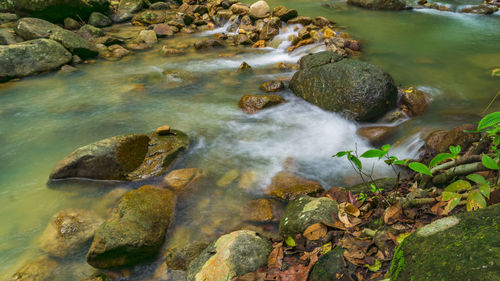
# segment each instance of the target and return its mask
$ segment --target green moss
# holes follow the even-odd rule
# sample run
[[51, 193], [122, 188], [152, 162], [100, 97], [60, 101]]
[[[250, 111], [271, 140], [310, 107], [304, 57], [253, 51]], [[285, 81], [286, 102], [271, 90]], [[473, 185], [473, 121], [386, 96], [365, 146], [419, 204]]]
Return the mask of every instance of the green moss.
[[390, 269], [389, 274], [391, 276], [393, 276], [393, 279], [397, 279], [399, 274], [404, 268], [405, 264], [403, 251], [400, 246], [402, 245], [400, 244], [396, 250], [395, 253]]

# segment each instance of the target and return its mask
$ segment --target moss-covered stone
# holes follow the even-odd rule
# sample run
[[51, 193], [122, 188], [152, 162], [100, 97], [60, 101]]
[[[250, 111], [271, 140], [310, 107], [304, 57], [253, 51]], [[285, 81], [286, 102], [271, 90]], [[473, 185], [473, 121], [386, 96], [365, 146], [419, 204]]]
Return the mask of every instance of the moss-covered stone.
[[255, 271], [260, 267], [267, 264], [267, 259], [272, 249], [272, 243], [268, 240], [263, 238], [253, 231], [245, 230], [239, 230], [221, 237], [210, 245], [194, 260], [190, 264], [187, 271], [187, 281], [201, 281], [205, 280], [218, 281], [225, 281], [244, 274]]
[[290, 83], [290, 88], [295, 95], [326, 110], [336, 112], [350, 119], [361, 121], [373, 121], [381, 117], [387, 112], [396, 107], [397, 95], [397, 89], [391, 76], [375, 65], [355, 59], [343, 59], [337, 62], [321, 64], [332, 60], [335, 61], [335, 57], [324, 52], [319, 55], [313, 54], [302, 62], [303, 67], [299, 71], [295, 73]]
[[176, 270], [181, 270], [186, 271], [190, 262], [200, 255], [202, 251], [208, 247], [209, 243], [202, 241], [191, 243], [183, 247], [177, 248], [172, 248], [168, 250], [165, 255], [165, 261], [169, 268]]
[[337, 278], [338, 274], [343, 273], [346, 269], [342, 260], [344, 251], [341, 247], [337, 247], [326, 254], [320, 257], [318, 261], [313, 267], [309, 276], [308, 280], [313, 281], [324, 281], [343, 280]]
[[337, 202], [326, 197], [315, 198], [307, 196], [303, 196], [290, 201], [286, 208], [283, 216], [280, 222], [279, 231], [280, 236], [285, 238], [289, 236], [295, 237], [295, 235], [303, 233], [306, 229], [309, 226], [316, 223], [324, 222], [328, 224], [333, 224], [337, 216], [338, 208]]
[[6, 279], [5, 281], [49, 281], [54, 279], [58, 265], [56, 261], [52, 259], [47, 256], [44, 256], [33, 261], [28, 263], [20, 268], [12, 277]]
[[500, 203], [477, 211], [463, 213], [459, 215], [438, 220], [418, 230], [404, 240], [395, 253], [390, 270], [391, 281], [410, 280], [428, 281], [441, 280], [466, 280], [489, 281], [500, 280]]
[[131, 265], [144, 260], [155, 256], [163, 243], [166, 232], [170, 223], [173, 218], [176, 202], [176, 197], [171, 190], [151, 186], [144, 186], [136, 190], [126, 193], [120, 200], [118, 206], [114, 209], [111, 217], [102, 224], [96, 233], [90, 249], [87, 255], [87, 262], [91, 265], [97, 268], [109, 268], [121, 266]]
[[15, 10], [17, 13], [30, 15], [34, 17], [41, 18], [52, 21], [62, 22], [67, 17], [82, 18], [87, 19], [91, 12], [96, 11], [106, 13], [109, 9], [109, 0], [70, 0], [72, 1], [64, 0], [6, 0], [11, 5], [7, 5], [11, 10]]
[[6, 46], [0, 46], [0, 81], [4, 81], [16, 77], [23, 77], [55, 69], [69, 62], [72, 58], [71, 53], [66, 50], [63, 46], [53, 40], [43, 39], [38, 39]]
[[179, 155], [179, 154], [187, 149], [189, 144], [189, 137], [181, 131], [173, 130], [170, 135], [160, 136], [154, 133], [148, 134], [136, 134], [114, 137], [102, 140], [92, 144], [79, 148], [58, 163], [53, 170], [49, 179], [84, 178], [107, 180], [138, 180], [160, 175], [166, 171], [171, 164]]
[[407, 8], [405, 2], [400, 0], [349, 0], [346, 2], [350, 5], [352, 5], [368, 9], [377, 10], [402, 10]]
[[328, 51], [325, 51], [313, 54], [309, 54], [303, 57], [299, 60], [300, 69], [309, 69], [315, 67], [321, 66], [326, 64], [333, 63], [337, 62], [343, 59], [343, 57], [335, 53]]

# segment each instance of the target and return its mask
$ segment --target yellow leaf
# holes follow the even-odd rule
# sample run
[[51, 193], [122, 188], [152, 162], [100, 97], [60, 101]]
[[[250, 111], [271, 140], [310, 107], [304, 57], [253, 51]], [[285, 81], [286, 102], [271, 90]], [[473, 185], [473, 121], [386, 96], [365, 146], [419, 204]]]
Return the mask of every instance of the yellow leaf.
[[307, 239], [312, 241], [321, 239], [322, 238], [327, 234], [327, 227], [321, 223], [315, 223], [317, 224], [313, 224], [306, 228], [306, 229], [303, 234], [303, 236]]

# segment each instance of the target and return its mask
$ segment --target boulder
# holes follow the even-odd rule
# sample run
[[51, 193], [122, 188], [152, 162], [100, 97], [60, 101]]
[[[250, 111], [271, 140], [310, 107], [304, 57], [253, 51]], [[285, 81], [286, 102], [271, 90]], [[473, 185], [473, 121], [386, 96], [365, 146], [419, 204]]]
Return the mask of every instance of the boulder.
[[112, 24], [112, 20], [110, 18], [103, 14], [98, 12], [93, 12], [90, 16], [88, 22], [91, 25], [99, 28], [104, 27], [110, 26]]
[[349, 5], [357, 6], [363, 8], [375, 10], [400, 10], [407, 9], [407, 7], [404, 1], [400, 0], [346, 0]]
[[[391, 76], [373, 64], [353, 59], [343, 59], [337, 62], [337, 55], [320, 53], [309, 55], [303, 58], [307, 62], [301, 62], [300, 70], [295, 73], [290, 83], [290, 88], [294, 94], [326, 110], [337, 112], [349, 119], [360, 121], [374, 121], [396, 106], [397, 96], [397, 89]], [[330, 56], [328, 61], [323, 58]], [[313, 57], [318, 56], [318, 61]]]
[[270, 8], [266, 1], [261, 0], [256, 2], [251, 5], [249, 10], [249, 14], [252, 18], [259, 19], [265, 18], [269, 16], [270, 14]]
[[242, 62], [238, 68], [236, 72], [239, 73], [243, 73], [252, 72], [252, 68], [248, 63], [244, 62]]
[[153, 30], [156, 34], [157, 37], [169, 37], [173, 36], [175, 32], [173, 27], [167, 24], [163, 23], [159, 24], [155, 24], [153, 27]]
[[218, 281], [222, 281], [231, 280], [235, 277], [243, 275], [247, 273], [255, 271], [260, 267], [266, 265], [268, 257], [272, 249], [272, 243], [268, 240], [263, 238], [255, 232], [247, 230], [240, 230], [222, 236], [210, 245], [195, 259], [190, 263], [187, 272], [187, 281], [199, 281], [203, 280]]
[[14, 44], [24, 41], [19, 37], [18, 37], [12, 29], [4, 28], [0, 28], [0, 45], [7, 45]]
[[50, 175], [50, 179], [85, 178], [101, 180], [139, 180], [163, 174], [174, 160], [179, 156], [179, 154], [187, 149], [189, 144], [189, 139], [187, 135], [180, 131], [172, 130], [172, 134], [164, 136], [159, 136], [153, 133], [149, 134], [136, 134], [114, 137], [102, 140], [77, 149], [57, 164]]
[[98, 56], [98, 53], [92, 45], [86, 40], [80, 36], [70, 31], [44, 20], [36, 18], [22, 18], [16, 23], [15, 32], [25, 40], [29, 40], [43, 38], [51, 39], [59, 43], [74, 54], [75, 54], [84, 59], [90, 57]]
[[306, 26], [312, 23], [312, 18], [305, 16], [298, 16], [288, 20], [287, 23], [290, 24], [301, 24], [305, 26]]
[[167, 46], [163, 46], [161, 50], [161, 53], [166, 56], [172, 56], [181, 55], [185, 53], [185, 51], [180, 49], [172, 48], [171, 48]]
[[49, 281], [54, 280], [54, 277], [57, 276], [56, 270], [58, 266], [57, 262], [47, 256], [44, 256], [26, 264], [22, 267], [11, 277], [6, 279], [5, 281]]
[[97, 231], [87, 256], [87, 262], [91, 265], [97, 268], [109, 268], [121, 266], [131, 265], [153, 257], [157, 254], [164, 240], [166, 232], [173, 217], [176, 203], [176, 197], [171, 190], [151, 186], [144, 186], [136, 190], [126, 193], [120, 200], [118, 206], [114, 209], [110, 218], [104, 222]]
[[156, 34], [154, 30], [142, 30], [139, 34], [137, 38], [137, 39], [139, 42], [143, 42], [147, 44], [154, 44], [158, 42], [158, 40]]
[[142, 10], [145, 5], [145, 1], [143, 0], [120, 0], [120, 2], [118, 8], [116, 12], [112, 17], [113, 21], [119, 23], [127, 21], [131, 19], [132, 19], [133, 15], [141, 10]]
[[152, 25], [153, 24], [164, 23], [166, 19], [165, 14], [164, 12], [160, 11], [148, 11], [150, 10], [136, 14], [132, 19], [132, 23], [133, 25], [144, 26]]
[[402, 90], [400, 105], [402, 107], [402, 111], [406, 113], [407, 115], [412, 116], [418, 116], [423, 114], [427, 110], [430, 100], [429, 95], [422, 91], [413, 87], [409, 87]]
[[259, 38], [261, 40], [269, 40], [273, 38], [277, 35], [279, 34], [280, 28], [282, 23], [280, 19], [277, 17], [273, 17], [267, 22], [266, 22], [260, 33]]
[[495, 5], [481, 4], [482, 5], [477, 5], [469, 7], [464, 8], [458, 11], [461, 13], [483, 14], [486, 15], [492, 14], [498, 11], [499, 9], [500, 8]]
[[181, 270], [186, 271], [190, 263], [201, 254], [203, 250], [204, 250], [208, 247], [209, 243], [202, 241], [198, 241], [189, 244], [182, 247], [178, 247], [172, 248], [167, 250], [165, 254], [165, 261], [168, 267], [175, 270]]
[[329, 224], [335, 223], [334, 217], [335, 219], [337, 217], [338, 205], [336, 201], [326, 197], [315, 198], [307, 196], [301, 196], [289, 202], [280, 221], [279, 229], [279, 233], [281, 237], [285, 238], [289, 236], [293, 238], [298, 234], [303, 234], [307, 227], [313, 224], [323, 222]]
[[200, 40], [194, 43], [194, 48], [198, 50], [208, 49], [213, 48], [224, 48], [225, 46], [225, 45], [224, 41], [216, 39], [203, 39], [205, 40]]
[[285, 88], [284, 82], [281, 80], [270, 80], [272, 81], [268, 81], [262, 84], [261, 83], [260, 89], [266, 92], [276, 92], [283, 91]]
[[12, 13], [4, 13], [0, 12], [0, 24], [14, 22], [16, 22], [19, 18], [16, 14]]
[[93, 238], [95, 232], [103, 221], [95, 212], [82, 209], [67, 209], [60, 211], [54, 215], [40, 238], [40, 246], [42, 250], [51, 256], [62, 258], [74, 254]]
[[447, 131], [445, 130], [439, 130], [431, 133], [425, 140], [425, 147], [437, 153], [449, 152], [449, 146], [454, 145], [461, 145], [462, 151], [466, 151], [469, 146], [474, 142], [479, 141], [480, 137], [480, 133], [469, 133], [465, 131], [471, 131], [476, 129], [476, 126], [472, 124], [464, 124]]
[[250, 10], [250, 9], [247, 5], [240, 3], [235, 3], [230, 7], [230, 11], [234, 14], [242, 15], [247, 14]]
[[95, 11], [106, 13], [109, 9], [110, 4], [109, 0], [47, 0], [43, 1], [37, 0], [13, 0], [14, 5], [14, 9], [18, 14], [29, 15], [33, 17], [40, 18], [55, 22], [61, 22], [68, 17], [87, 19], [90, 14]]
[[79, 29], [81, 25], [80, 24], [79, 22], [69, 17], [68, 17], [64, 19], [64, 28], [70, 30], [75, 30]]
[[202, 170], [197, 168], [186, 168], [174, 170], [168, 173], [163, 179], [164, 184], [173, 191], [177, 193], [181, 193], [193, 187], [206, 177], [206, 173]]
[[2, 81], [17, 77], [23, 77], [46, 71], [55, 69], [71, 61], [72, 57], [71, 53], [66, 50], [63, 46], [53, 40], [45, 39], [38, 39], [24, 42], [6, 46], [0, 46], [0, 81]]
[[325, 254], [321, 256], [314, 266], [313, 266], [308, 280], [313, 281], [329, 281], [344, 280], [342, 277], [346, 270], [343, 259], [344, 250], [340, 247], [336, 247]]
[[294, 174], [289, 172], [284, 171], [280, 172], [274, 176], [270, 185], [266, 189], [265, 194], [282, 199], [288, 200], [299, 196], [316, 194], [322, 192], [324, 190], [320, 183], [316, 181], [305, 179]]
[[404, 240], [396, 250], [390, 270], [390, 276], [392, 281], [409, 280], [420, 280], [424, 281], [439, 280], [499, 280], [500, 256], [500, 203], [477, 211], [467, 212], [437, 220], [419, 229]]
[[293, 9], [288, 9], [284, 6], [278, 6], [274, 8], [272, 14], [275, 17], [279, 17], [282, 21], [286, 22], [289, 20], [298, 16], [298, 14], [297, 10]]
[[271, 107], [286, 102], [284, 98], [280, 96], [272, 94], [267, 95], [246, 95], [241, 98], [238, 105], [242, 110], [249, 114], [255, 113], [265, 108]]

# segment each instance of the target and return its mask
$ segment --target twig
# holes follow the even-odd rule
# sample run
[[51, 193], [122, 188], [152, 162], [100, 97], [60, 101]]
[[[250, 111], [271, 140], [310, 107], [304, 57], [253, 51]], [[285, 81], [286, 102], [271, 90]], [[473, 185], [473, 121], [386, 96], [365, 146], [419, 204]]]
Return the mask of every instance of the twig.
[[464, 157], [454, 160], [435, 166], [436, 167], [431, 168], [431, 173], [435, 173], [439, 171], [448, 169], [453, 167], [456, 166], [469, 163], [481, 161], [481, 155], [472, 155], [470, 156]]
[[443, 173], [433, 177], [432, 182], [434, 184], [443, 184], [447, 182], [452, 178], [455, 176], [465, 175], [480, 171], [487, 171], [488, 169], [480, 162], [474, 162], [476, 163], [472, 163], [456, 166], [454, 168]]

